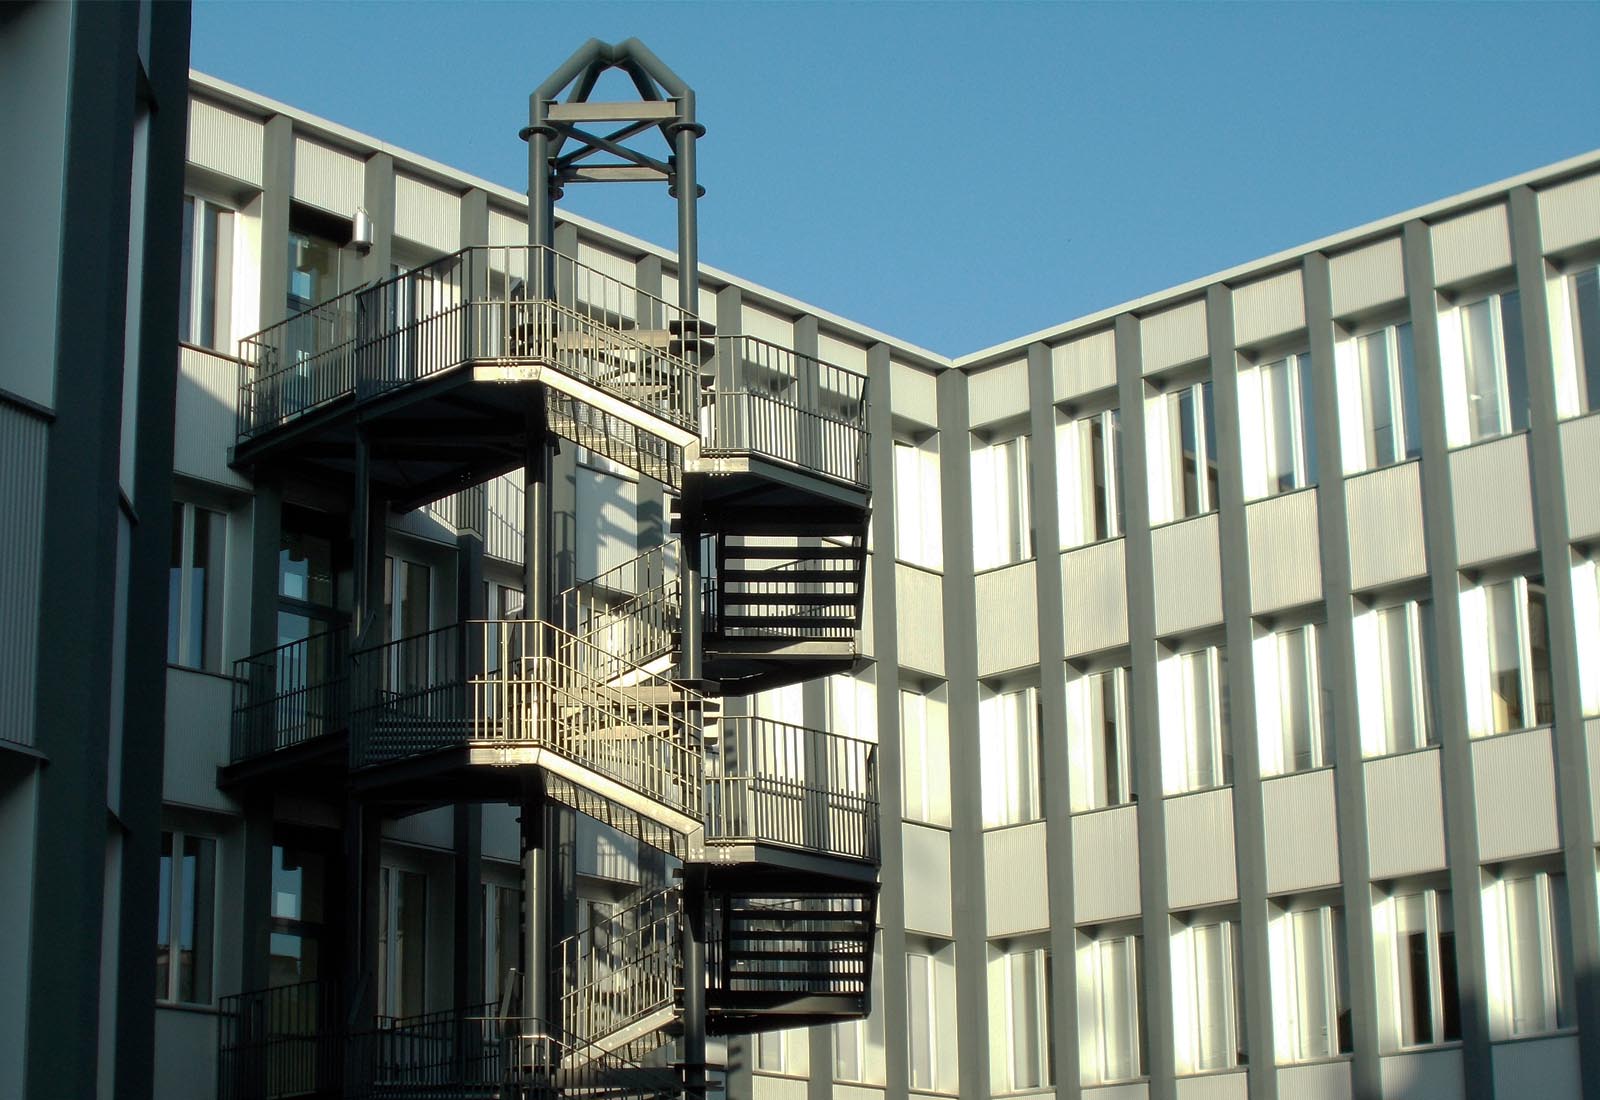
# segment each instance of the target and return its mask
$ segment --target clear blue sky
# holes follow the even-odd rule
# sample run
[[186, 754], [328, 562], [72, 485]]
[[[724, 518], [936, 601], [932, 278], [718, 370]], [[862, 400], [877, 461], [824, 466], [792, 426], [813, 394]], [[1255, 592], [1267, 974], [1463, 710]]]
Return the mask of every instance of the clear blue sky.
[[[1389, 214], [1600, 147], [1600, 4], [1294, 4], [324, 3], [196, 2], [192, 56], [194, 67], [518, 190], [526, 190], [526, 147], [517, 137], [529, 92], [585, 39], [639, 37], [696, 90], [707, 135], [701, 141], [701, 260], [942, 353], [961, 354]], [[571, 186], [562, 206], [652, 241], [673, 244], [673, 208], [661, 186]]]

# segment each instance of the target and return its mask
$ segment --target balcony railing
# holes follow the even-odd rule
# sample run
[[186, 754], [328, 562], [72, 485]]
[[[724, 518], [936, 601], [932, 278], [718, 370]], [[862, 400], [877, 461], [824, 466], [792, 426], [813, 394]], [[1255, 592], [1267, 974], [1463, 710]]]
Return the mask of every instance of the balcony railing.
[[548, 365], [684, 429], [694, 429], [699, 386], [696, 347], [701, 322], [667, 302], [548, 248], [523, 246], [465, 247], [421, 268], [340, 295], [242, 340], [237, 433], [243, 442], [353, 394], [365, 398], [475, 362]]
[[561, 1022], [566, 1035], [597, 1042], [674, 1005], [681, 982], [679, 896], [676, 887], [643, 895], [620, 907], [611, 917], [555, 945], [555, 985], [560, 992]]
[[851, 486], [865, 488], [869, 484], [867, 460], [868, 418], [866, 376], [749, 336], [718, 337], [715, 387], [705, 398], [701, 416], [702, 453], [708, 457], [730, 454], [753, 454], [772, 459], [802, 471], [818, 474]]
[[343, 1033], [338, 985], [315, 981], [222, 997], [219, 1003], [218, 1100], [273, 1100], [317, 1094], [339, 1089], [343, 1079]]
[[345, 728], [348, 717], [349, 634], [342, 628], [311, 636], [235, 662], [234, 689], [230, 755], [234, 763], [307, 742]]
[[718, 721], [719, 735], [708, 742], [706, 806], [706, 840], [708, 844], [767, 844], [808, 852], [878, 863], [879, 859], [879, 802], [875, 744], [862, 740], [762, 718], [724, 716]]

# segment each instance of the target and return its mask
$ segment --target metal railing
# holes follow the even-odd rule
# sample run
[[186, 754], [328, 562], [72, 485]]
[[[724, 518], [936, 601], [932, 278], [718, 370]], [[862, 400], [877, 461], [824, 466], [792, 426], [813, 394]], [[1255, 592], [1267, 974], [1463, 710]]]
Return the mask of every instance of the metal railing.
[[346, 628], [337, 628], [235, 661], [230, 757], [234, 763], [303, 743], [346, 728], [350, 638]]
[[354, 393], [362, 398], [443, 373], [469, 362], [547, 364], [681, 428], [694, 430], [698, 399], [698, 319], [674, 305], [547, 248], [523, 246], [467, 247], [419, 268], [340, 295], [242, 340], [237, 433], [242, 442]]
[[755, 454], [856, 487], [869, 486], [867, 445], [868, 433], [867, 377], [751, 336], [718, 336], [715, 386], [703, 396], [701, 422], [702, 454], [710, 458], [722, 454]]
[[676, 991], [681, 985], [680, 920], [679, 893], [675, 887], [627, 899], [611, 917], [555, 945], [553, 979], [560, 996], [560, 1016], [563, 1034], [597, 1042], [676, 1003]]
[[523, 559], [523, 537], [524, 489], [507, 477], [499, 477], [430, 503], [426, 509], [434, 517], [460, 531], [477, 534], [483, 541], [485, 555], [502, 560], [520, 563]]
[[218, 1100], [267, 1100], [308, 1095], [340, 1087], [343, 1077], [343, 1030], [341, 1026], [339, 988], [337, 983], [314, 981], [221, 997], [219, 1003]]
[[352, 766], [361, 767], [459, 745], [548, 749], [684, 815], [699, 819], [703, 801], [702, 697], [555, 626], [531, 620], [473, 620], [356, 652], [351, 728]]
[[678, 589], [679, 541], [674, 539], [645, 551], [599, 575], [558, 594], [555, 606], [559, 620], [578, 636], [633, 664], [644, 664], [671, 651], [680, 613]]
[[810, 547], [793, 544], [734, 545], [725, 539], [718, 541], [715, 568], [707, 573], [716, 583], [708, 590], [705, 617], [707, 632], [725, 637], [770, 636], [827, 640], [852, 640], [859, 625], [864, 586], [864, 555], [859, 546], [831, 544]]
[[723, 716], [718, 723], [718, 736], [707, 740], [706, 843], [759, 843], [877, 863], [879, 859], [879, 805], [876, 748], [871, 742], [763, 718]]
[[708, 997], [712, 1002], [755, 1009], [798, 996], [838, 996], [857, 1000], [856, 1011], [865, 1016], [870, 989], [871, 949], [876, 913], [876, 888], [827, 891], [753, 892], [733, 890], [714, 892], [708, 907], [707, 952]]

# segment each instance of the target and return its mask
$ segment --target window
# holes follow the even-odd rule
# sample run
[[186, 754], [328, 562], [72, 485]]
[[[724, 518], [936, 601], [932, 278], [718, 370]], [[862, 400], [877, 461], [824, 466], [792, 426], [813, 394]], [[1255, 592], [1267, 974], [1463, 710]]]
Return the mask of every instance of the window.
[[212, 983], [216, 880], [216, 843], [213, 838], [166, 831], [162, 833], [158, 897], [157, 970], [156, 998], [161, 1001], [208, 1004], [212, 1001]]
[[1541, 576], [1514, 577], [1465, 589], [1461, 596], [1463, 655], [1468, 692], [1469, 731], [1475, 738], [1550, 723], [1553, 718], [1545, 595]]
[[1282, 775], [1324, 766], [1334, 762], [1326, 717], [1327, 705], [1320, 678], [1322, 629], [1310, 624], [1259, 636], [1255, 643], [1255, 671], [1257, 695], [1257, 727], [1262, 775]]
[[1078, 812], [1131, 803], [1137, 799], [1133, 761], [1133, 736], [1128, 693], [1129, 668], [1112, 668], [1070, 680], [1067, 685], [1067, 725], [1071, 811]]
[[803, 1075], [807, 1072], [809, 1064], [809, 1036], [804, 1029], [793, 1029], [786, 1031], [765, 1032], [758, 1036], [756, 1046], [756, 1069], [760, 1072]]
[[338, 295], [340, 286], [341, 246], [332, 239], [309, 232], [291, 231], [288, 238], [289, 263], [288, 268], [287, 306], [290, 317]]
[[1561, 416], [1573, 416], [1600, 410], [1600, 266], [1588, 266], [1566, 274], [1561, 281], [1561, 291], [1552, 294], [1551, 313], [1556, 355], [1557, 401]]
[[1339, 386], [1343, 465], [1346, 475], [1377, 468], [1419, 457], [1421, 411], [1417, 392], [1412, 327], [1408, 321], [1357, 334], [1337, 343], [1336, 364]]
[[942, 698], [902, 688], [899, 693], [901, 729], [902, 790], [904, 814], [907, 819], [945, 826], [950, 826], [950, 783], [947, 720]]
[[894, 478], [896, 543], [895, 550], [897, 558], [910, 564], [932, 569], [942, 569], [942, 532], [939, 458], [936, 435], [931, 435], [917, 444], [897, 440], [894, 445]]
[[1587, 717], [1600, 716], [1600, 556], [1593, 549], [1574, 559], [1572, 570], [1576, 644], [1582, 713]]
[[990, 1013], [990, 1063], [992, 1091], [997, 1094], [1047, 1088], [1054, 1083], [1051, 1000], [1053, 977], [1050, 951], [1042, 948], [1026, 948], [1007, 951], [992, 947], [989, 970], [991, 1004], [999, 1003], [1005, 1011]]
[[228, 344], [228, 315], [232, 260], [232, 213], [207, 200], [186, 195], [184, 199], [181, 244], [179, 311], [179, 341], [211, 348], [226, 348]]
[[1060, 499], [1060, 542], [1064, 549], [1121, 536], [1123, 532], [1123, 504], [1120, 415], [1117, 409], [1057, 421], [1057, 476]]
[[389, 689], [400, 692], [414, 692], [424, 688], [430, 675], [432, 638], [428, 634], [430, 619], [430, 571], [427, 566], [386, 556], [384, 579], [385, 606], [382, 627], [383, 641], [400, 643], [389, 647]]
[[1226, 684], [1226, 652], [1221, 645], [1163, 656], [1157, 665], [1161, 715], [1163, 790], [1168, 795], [1223, 786], [1231, 782], [1231, 745]]
[[983, 821], [986, 828], [1037, 820], [1042, 816], [1042, 802], [1037, 688], [1030, 687], [1001, 693], [985, 689], [980, 700], [979, 726], [982, 755]]
[[1299, 353], [1244, 367], [1239, 374], [1241, 441], [1245, 495], [1254, 499], [1316, 485], [1316, 439], [1311, 360], [1308, 353]]
[[1358, 608], [1353, 625], [1360, 733], [1364, 756], [1368, 758], [1409, 751], [1438, 742], [1431, 718], [1434, 679], [1431, 600], [1416, 600], [1386, 606]]
[[957, 1045], [949, 1039], [956, 1032], [954, 946], [933, 941], [914, 941], [906, 954], [908, 1011], [908, 1051], [910, 1086], [913, 1090], [955, 1094], [958, 1086]]
[[[866, 1019], [846, 1021], [835, 1025], [834, 1042], [834, 1079], [838, 1081], [878, 1085], [885, 1084], [885, 1028], [882, 1001], [880, 997], [873, 999], [871, 1011]], [[882, 947], [881, 942], [875, 945], [872, 965], [871, 988], [881, 991], [883, 978]]]
[[515, 997], [517, 984], [513, 973], [520, 970], [521, 947], [520, 932], [522, 891], [517, 887], [485, 881], [482, 885], [482, 909], [484, 960], [484, 999], [486, 1003], [497, 1006], [504, 1004], [508, 992]]
[[1146, 411], [1152, 522], [1160, 523], [1206, 513], [1217, 508], [1218, 492], [1217, 442], [1211, 381], [1194, 381], [1157, 392], [1147, 400]]
[[1238, 958], [1239, 922], [1198, 919], [1191, 923], [1175, 923], [1171, 940], [1176, 1073], [1183, 1075], [1230, 1068], [1245, 1064], [1242, 985]]
[[1269, 947], [1277, 1056], [1280, 1064], [1301, 1062], [1330, 1057], [1351, 1050], [1351, 1023], [1346, 979], [1344, 924], [1341, 906], [1291, 907], [1275, 907], [1269, 918]]
[[1496, 1039], [1536, 1034], [1575, 1024], [1570, 925], [1565, 879], [1561, 873], [1515, 867], [1499, 869], [1485, 886], [1483, 901], [1491, 1030]]
[[226, 517], [220, 513], [175, 500], [172, 511], [172, 537], [170, 550], [167, 663], [214, 672], [222, 671], [223, 627], [223, 594]]
[[382, 866], [379, 878], [378, 1013], [391, 1016], [411, 1016], [424, 1012], [424, 984], [426, 964], [426, 922], [427, 884], [425, 874]]
[[272, 892], [269, 921], [270, 937], [270, 984], [275, 987], [315, 980], [319, 977], [324, 922], [327, 917], [329, 849], [328, 842], [319, 843], [309, 836], [279, 835], [273, 847]]
[[1453, 447], [1505, 435], [1528, 427], [1527, 387], [1519, 293], [1510, 290], [1459, 305], [1442, 316], [1440, 324], [1442, 369], [1445, 382], [1447, 435]]
[[1034, 538], [1029, 490], [1029, 448], [1027, 436], [1021, 436], [991, 444], [975, 442], [971, 457], [974, 536], [974, 569], [983, 570], [1023, 561], [1034, 556]]
[[1142, 936], [1125, 931], [1090, 928], [1078, 930], [1076, 965], [1081, 1084], [1087, 1086], [1131, 1080], [1146, 1075], [1148, 1062], [1143, 983]]
[[1459, 998], [1451, 897], [1449, 890], [1427, 888], [1382, 898], [1374, 908], [1375, 944], [1381, 1039], [1386, 1050], [1418, 1047], [1461, 1039]]

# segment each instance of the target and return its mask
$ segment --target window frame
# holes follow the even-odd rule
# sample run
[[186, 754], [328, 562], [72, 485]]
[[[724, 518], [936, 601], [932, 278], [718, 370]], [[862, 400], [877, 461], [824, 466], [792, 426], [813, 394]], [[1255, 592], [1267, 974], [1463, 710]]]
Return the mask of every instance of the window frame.
[[[1548, 620], [1550, 609], [1542, 573], [1483, 576], [1461, 588], [1464, 675], [1467, 683], [1469, 736], [1476, 740], [1550, 725], [1553, 720], [1553, 691]], [[1496, 690], [1495, 656], [1498, 648], [1497, 598], [1508, 585], [1517, 669], [1518, 698], [1512, 724], [1501, 728], [1497, 716], [1503, 708]], [[1536, 646], [1532, 612], [1536, 590], [1544, 619], [1543, 646]], [[1542, 678], [1535, 657], [1544, 653]], [[1541, 705], [1552, 710], [1541, 717]]]
[[[1248, 1064], [1240, 953], [1240, 924], [1237, 916], [1205, 911], [1173, 914], [1169, 936], [1174, 982], [1173, 1018], [1175, 1043], [1176, 1074], [1183, 1077], [1238, 1068]], [[1200, 981], [1198, 933], [1214, 931], [1218, 934], [1222, 966], [1227, 975], [1221, 990], [1220, 1018], [1210, 1022], [1221, 1029], [1223, 1057], [1219, 1064], [1207, 1064], [1205, 1048], [1205, 994]], [[1193, 1001], [1180, 1003], [1178, 982], [1185, 981]], [[1184, 1028], [1186, 1010], [1189, 1027]]]
[[[1519, 288], [1514, 285], [1464, 293], [1455, 299], [1438, 315], [1446, 394], [1446, 426], [1449, 445], [1453, 448], [1488, 442], [1527, 430], [1529, 420], [1526, 333], [1520, 314], [1521, 297]], [[1468, 328], [1471, 311], [1480, 306], [1487, 308], [1493, 363], [1485, 364], [1494, 384], [1495, 422], [1492, 430], [1479, 432], [1482, 417], [1473, 408], [1473, 402], [1490, 395], [1479, 394], [1474, 383], [1484, 377], [1473, 356], [1471, 335]], [[1506, 337], [1507, 299], [1514, 299], [1517, 333], [1516, 364]]]
[[[174, 497], [172, 521], [176, 527], [173, 550], [180, 563], [177, 577], [173, 579], [169, 560], [169, 595], [167, 661], [168, 666], [221, 675], [226, 670], [226, 599], [228, 540], [228, 515], [225, 511]], [[204, 567], [202, 596], [206, 605], [199, 625], [202, 632], [198, 660], [193, 650], [195, 579], [195, 541], [201, 514], [217, 521], [208, 528], [220, 535], [220, 546], [207, 546], [216, 568]], [[171, 606], [172, 584], [177, 581], [177, 604]], [[170, 635], [174, 627], [177, 631], [176, 640]]]
[[897, 435], [892, 444], [895, 536], [894, 552], [896, 561], [918, 568], [938, 572], [943, 570], [942, 476], [937, 432], [930, 431], [918, 438], [907, 439]]
[[[1420, 458], [1420, 428], [1422, 417], [1416, 379], [1415, 350], [1415, 326], [1408, 316], [1355, 327], [1337, 341], [1335, 352], [1341, 411], [1341, 450], [1343, 473], [1348, 476], [1386, 468]], [[1371, 413], [1370, 361], [1364, 353], [1367, 342], [1381, 337], [1385, 353], [1384, 385], [1389, 405], [1391, 457], [1379, 455]]]
[[[1263, 778], [1290, 775], [1332, 766], [1336, 758], [1329, 718], [1329, 702], [1323, 687], [1324, 650], [1327, 638], [1325, 625], [1319, 622], [1275, 623], [1273, 629], [1265, 629], [1255, 637], [1254, 671], [1256, 680], [1258, 748]], [[1286, 690], [1286, 641], [1293, 635], [1302, 635], [1305, 658], [1301, 687], [1306, 706], [1304, 719], [1308, 727], [1310, 762], [1303, 766], [1289, 757], [1288, 730], [1284, 720], [1293, 695]]]
[[[1572, 962], [1572, 933], [1565, 875], [1541, 865], [1505, 864], [1484, 869], [1483, 899], [1491, 1034], [1496, 1039], [1523, 1038], [1562, 1032], [1576, 1024], [1576, 993]], [[1531, 1029], [1518, 1027], [1516, 965], [1509, 886], [1528, 882], [1536, 907], [1537, 965], [1541, 989], [1540, 1018]]]
[[[232, 273], [234, 221], [238, 214], [232, 207], [213, 198], [186, 188], [183, 198], [183, 216], [180, 264], [180, 289], [179, 343], [227, 353], [231, 346]], [[208, 259], [204, 245], [208, 219], [215, 217], [213, 249], [208, 261], [213, 269], [208, 280], [206, 270]], [[205, 332], [206, 294], [210, 290], [210, 334]]]
[[[1281, 1066], [1323, 1061], [1352, 1052], [1353, 1040], [1348, 968], [1348, 926], [1341, 904], [1322, 899], [1292, 898], [1269, 899], [1269, 961], [1273, 999], [1276, 1063]], [[1300, 922], [1308, 917], [1314, 918], [1322, 947], [1321, 989], [1310, 988], [1306, 961], [1300, 958]], [[1312, 996], [1318, 995], [1327, 1024], [1325, 1049], [1301, 1049], [1300, 1043], [1307, 1037], [1306, 1009]]]
[[[1145, 410], [1149, 466], [1147, 474], [1152, 524], [1158, 526], [1217, 512], [1219, 507], [1220, 477], [1213, 380], [1205, 364], [1176, 372], [1177, 377], [1147, 382]], [[1188, 508], [1185, 478], [1183, 440], [1183, 399], [1187, 396], [1195, 417], [1195, 508]]]
[[[1568, 264], [1549, 280], [1549, 306], [1554, 347], [1558, 419], [1572, 419], [1600, 411], [1600, 259], [1591, 256], [1586, 260]], [[1594, 314], [1590, 319], [1596, 328], [1592, 333], [1584, 333], [1582, 321], [1583, 309], [1579, 301], [1579, 283], [1586, 279], [1592, 281], [1595, 293]], [[1594, 347], [1589, 346], [1589, 337], [1594, 338]]]
[[[980, 684], [979, 717], [979, 737], [982, 753], [983, 829], [996, 829], [1043, 820], [1045, 803], [1043, 769], [1041, 695], [1036, 685], [996, 686]], [[1007, 714], [1011, 707], [1025, 721], [1023, 726], [1011, 727]], [[1011, 796], [1025, 789], [1026, 804], [1014, 805]], [[1003, 798], [1003, 804], [996, 805], [994, 799]]]
[[[1448, 886], [1420, 885], [1405, 886], [1391, 884], [1375, 904], [1375, 927], [1383, 931], [1376, 934], [1379, 995], [1387, 998], [1388, 1019], [1383, 1019], [1380, 1005], [1380, 1020], [1388, 1025], [1381, 1036], [1384, 1052], [1432, 1049], [1461, 1041], [1461, 1020], [1459, 998], [1459, 959], [1456, 952], [1452, 895]], [[1416, 899], [1422, 911], [1426, 982], [1428, 1040], [1406, 1042], [1407, 1021], [1418, 1003], [1414, 985], [1410, 1005], [1404, 995], [1403, 974], [1409, 951], [1400, 928], [1399, 905], [1410, 899]], [[1452, 1018], [1445, 989], [1444, 972], [1443, 915], [1450, 916], [1450, 967], [1457, 975], [1457, 1002], [1454, 1008], [1455, 1035], [1448, 1034]]]
[[[996, 1095], [1033, 1092], [1053, 1088], [1055, 1082], [1054, 1020], [1052, 999], [1054, 974], [1052, 952], [1048, 946], [992, 944], [991, 996], [997, 996], [1004, 1010], [991, 1019], [991, 1091]], [[1031, 1037], [1023, 1035], [1015, 1009], [1024, 997], [1030, 1001], [1034, 1031]], [[1023, 1065], [1023, 1049], [1018, 1043], [1019, 1038], [1031, 1039], [1034, 1058], [1032, 1065]], [[1028, 983], [1017, 971], [1030, 964], [1038, 981]]]
[[[901, 735], [902, 815], [905, 820], [946, 828], [952, 825], [947, 721], [942, 713], [943, 701], [937, 697], [937, 691], [931, 692], [900, 684], [897, 690]], [[919, 701], [908, 709], [908, 699]], [[912, 791], [918, 792], [915, 801], [909, 796]], [[918, 748], [916, 754], [911, 751], [913, 744]]]
[[[1220, 641], [1209, 644], [1172, 647], [1158, 659], [1158, 683], [1160, 687], [1160, 734], [1164, 797], [1229, 787], [1233, 780], [1231, 709], [1228, 698], [1226, 645]], [[1206, 708], [1209, 726], [1203, 732], [1195, 722], [1199, 709], [1197, 666], [1203, 666], [1207, 691]], [[1213, 782], [1199, 782], [1199, 765], [1204, 755], [1209, 755]]]
[[[971, 464], [972, 541], [974, 573], [981, 573], [1019, 564], [1036, 559], [1037, 537], [1032, 505], [1031, 438], [1024, 432], [1009, 434], [974, 431], [972, 435]], [[980, 482], [986, 477], [992, 481], [993, 492], [983, 492]]]
[[[1058, 409], [1056, 421], [1056, 471], [1059, 502], [1058, 531], [1062, 551], [1121, 538], [1125, 533], [1125, 493], [1122, 460], [1122, 432], [1120, 410], [1114, 405], [1089, 411], [1081, 408]], [[1094, 478], [1097, 460], [1104, 480]]]
[[[1131, 925], [1078, 927], [1075, 938], [1080, 1084], [1084, 1088], [1142, 1080], [1149, 1075], [1148, 1026], [1144, 982], [1144, 935]], [[1129, 1048], [1124, 1052], [1112, 1052], [1106, 1020], [1112, 1012], [1122, 1017], [1120, 1026], [1128, 1031]], [[1109, 974], [1105, 949], [1121, 944], [1127, 960], [1127, 973]], [[1112, 1067], [1113, 1058], [1120, 1054], [1126, 1060], [1130, 1073], [1118, 1075]]]
[[[1314, 391], [1310, 385], [1313, 368], [1309, 349], [1266, 355], [1245, 362], [1238, 372], [1241, 426], [1255, 415], [1259, 431], [1241, 430], [1246, 502], [1265, 499], [1316, 486], [1318, 479]], [[1280, 425], [1276, 407], [1278, 388], [1271, 380], [1280, 367], [1283, 375], [1282, 391], [1287, 401], [1286, 423]], [[1280, 441], [1288, 445], [1289, 455], [1276, 454]]]
[[[167, 898], [166, 947], [168, 952], [165, 995], [158, 991], [155, 1002], [159, 1005], [212, 1005], [216, 1003], [216, 973], [220, 878], [218, 871], [220, 841], [214, 834], [180, 828], [164, 828], [161, 836], [171, 838], [171, 866], [157, 892], [164, 890]], [[199, 911], [202, 900], [198, 886], [200, 875], [197, 867], [195, 896], [191, 899], [184, 889], [185, 844], [192, 838], [210, 846], [210, 890], [203, 900], [205, 912]], [[186, 999], [179, 995], [182, 984], [179, 957], [182, 946], [182, 930], [186, 912], [192, 903], [193, 913], [188, 918], [194, 931], [195, 945], [191, 948], [196, 969], [195, 985], [199, 988], [201, 965], [203, 960], [205, 996]], [[201, 928], [205, 928], [204, 949], [201, 945]], [[158, 938], [157, 949], [163, 946]]]
[[[1137, 776], [1134, 761], [1137, 742], [1133, 730], [1130, 688], [1131, 666], [1119, 664], [1083, 672], [1067, 681], [1067, 735], [1069, 770], [1069, 811], [1076, 814], [1134, 804], [1138, 802]], [[1107, 678], [1110, 684], [1111, 710], [1115, 730], [1110, 739], [1115, 741], [1115, 763], [1106, 749], [1108, 742], [1106, 725], [1094, 730], [1097, 701], [1103, 717]]]

